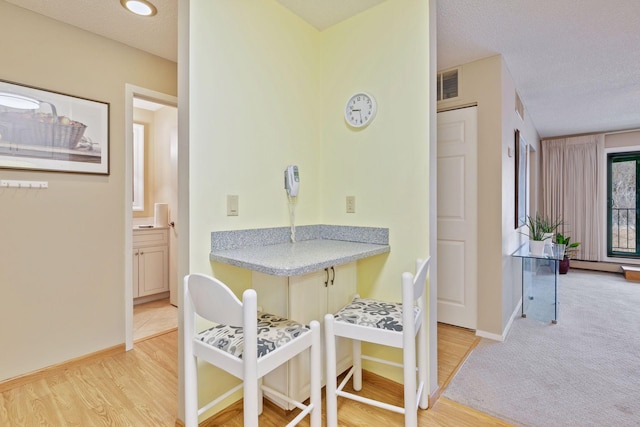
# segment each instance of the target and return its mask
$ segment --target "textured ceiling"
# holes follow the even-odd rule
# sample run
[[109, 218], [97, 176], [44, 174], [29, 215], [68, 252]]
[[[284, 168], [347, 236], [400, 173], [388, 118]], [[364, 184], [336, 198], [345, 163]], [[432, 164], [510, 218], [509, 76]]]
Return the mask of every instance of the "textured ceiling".
[[[438, 69], [442, 70], [496, 54], [502, 54], [526, 109], [541, 137], [640, 128], [640, 0], [437, 0]], [[187, 0], [152, 0], [158, 9], [158, 15], [151, 19], [137, 17], [125, 11], [117, 0], [5, 0], [8, 2], [173, 61], [177, 61], [177, 2]], [[380, 0], [276, 0], [315, 27], [321, 30], [385, 1]]]
[[438, 69], [441, 70], [499, 53], [503, 55], [521, 98], [541, 137], [555, 136], [640, 128], [640, 0], [482, 0], [439, 0], [437, 14], [438, 30]]
[[139, 17], [129, 12], [122, 7], [119, 0], [6, 0], [7, 2], [69, 24], [170, 60], [177, 63], [177, 26], [178, 0], [151, 0], [157, 8], [158, 12], [153, 18]]

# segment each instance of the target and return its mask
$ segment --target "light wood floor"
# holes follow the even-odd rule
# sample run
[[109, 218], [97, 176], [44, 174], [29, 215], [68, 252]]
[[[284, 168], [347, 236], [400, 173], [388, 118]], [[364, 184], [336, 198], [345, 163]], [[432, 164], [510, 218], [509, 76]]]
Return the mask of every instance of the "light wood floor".
[[134, 341], [146, 339], [173, 329], [177, 329], [178, 321], [178, 309], [169, 302], [168, 298], [140, 304], [134, 305], [133, 330], [133, 337]]
[[[132, 351], [115, 350], [50, 369], [21, 381], [0, 382], [0, 426], [20, 427], [51, 426], [59, 427], [74, 426], [148, 426], [158, 427], [180, 425], [176, 423], [177, 403], [177, 331], [172, 331], [136, 343]], [[478, 339], [471, 331], [440, 324], [438, 330], [439, 383], [442, 390]], [[468, 427], [485, 426], [511, 426], [506, 423], [441, 397], [431, 409], [420, 412], [419, 425]], [[402, 425], [402, 416], [353, 402], [339, 399], [341, 426], [391, 426]], [[367, 372], [364, 393], [388, 399], [391, 403], [401, 404], [402, 389], [399, 385]], [[242, 403], [238, 402], [216, 416], [204, 422], [200, 426], [242, 426]], [[260, 420], [261, 425], [281, 426], [294, 417], [267, 402]], [[304, 420], [301, 426], [308, 426], [308, 420]]]

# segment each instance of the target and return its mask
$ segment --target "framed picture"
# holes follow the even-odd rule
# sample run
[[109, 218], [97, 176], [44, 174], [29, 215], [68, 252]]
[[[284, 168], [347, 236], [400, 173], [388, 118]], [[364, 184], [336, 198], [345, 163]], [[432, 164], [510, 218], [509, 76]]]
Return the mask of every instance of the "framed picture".
[[515, 228], [517, 229], [526, 223], [527, 217], [527, 179], [528, 173], [527, 168], [528, 162], [527, 158], [528, 154], [527, 143], [517, 128], [515, 131], [515, 185]]
[[40, 89], [11, 82], [0, 80], [0, 168], [96, 174], [109, 175], [109, 104], [107, 103]]

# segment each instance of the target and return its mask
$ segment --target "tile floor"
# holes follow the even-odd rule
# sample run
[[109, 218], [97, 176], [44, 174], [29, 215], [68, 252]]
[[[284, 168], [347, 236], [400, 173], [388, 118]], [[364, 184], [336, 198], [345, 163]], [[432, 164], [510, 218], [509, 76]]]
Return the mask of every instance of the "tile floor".
[[135, 341], [148, 338], [167, 331], [177, 328], [178, 309], [169, 303], [169, 298], [136, 305], [134, 305], [133, 337]]

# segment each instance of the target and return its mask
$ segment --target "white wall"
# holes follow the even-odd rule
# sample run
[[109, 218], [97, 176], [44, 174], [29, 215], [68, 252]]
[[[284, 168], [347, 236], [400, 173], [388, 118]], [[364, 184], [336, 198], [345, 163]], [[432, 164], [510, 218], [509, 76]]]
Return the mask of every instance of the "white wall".
[[508, 148], [514, 149], [514, 131], [519, 128], [528, 143], [537, 144], [539, 138], [526, 110], [524, 121], [520, 120], [515, 112], [515, 84], [500, 54], [470, 63], [461, 65], [460, 82], [460, 96], [453, 100], [438, 102], [438, 109], [445, 109], [474, 104], [478, 106], [478, 264], [478, 311], [477, 334], [497, 339], [502, 339], [512, 314], [520, 298], [521, 277], [518, 262], [510, 256], [523, 238], [514, 227], [515, 218], [515, 157], [508, 157]]
[[110, 175], [93, 175], [11, 170], [0, 170], [0, 179], [48, 181], [48, 190], [0, 190], [0, 283], [0, 341], [3, 346], [0, 381], [115, 346], [123, 346], [125, 335], [124, 261], [126, 256], [124, 220], [125, 204], [124, 190], [125, 83], [143, 86], [167, 94], [176, 94], [177, 76], [176, 64], [4, 2], [0, 0], [0, 37], [3, 41], [0, 79], [110, 103]]
[[[524, 227], [515, 229], [515, 130], [519, 129], [521, 137], [540, 154], [539, 136], [530, 118], [525, 105], [524, 118], [520, 118], [515, 111], [516, 86], [506, 64], [502, 59], [502, 69], [501, 73], [502, 89], [502, 214], [503, 221], [502, 234], [502, 323], [500, 336], [504, 338], [511, 319], [521, 300], [522, 290], [521, 259], [510, 256], [527, 238], [523, 235]], [[514, 154], [511, 158], [507, 155], [509, 147]], [[529, 198], [537, 198], [537, 194], [528, 194]], [[533, 176], [537, 176], [536, 171], [529, 171]]]

